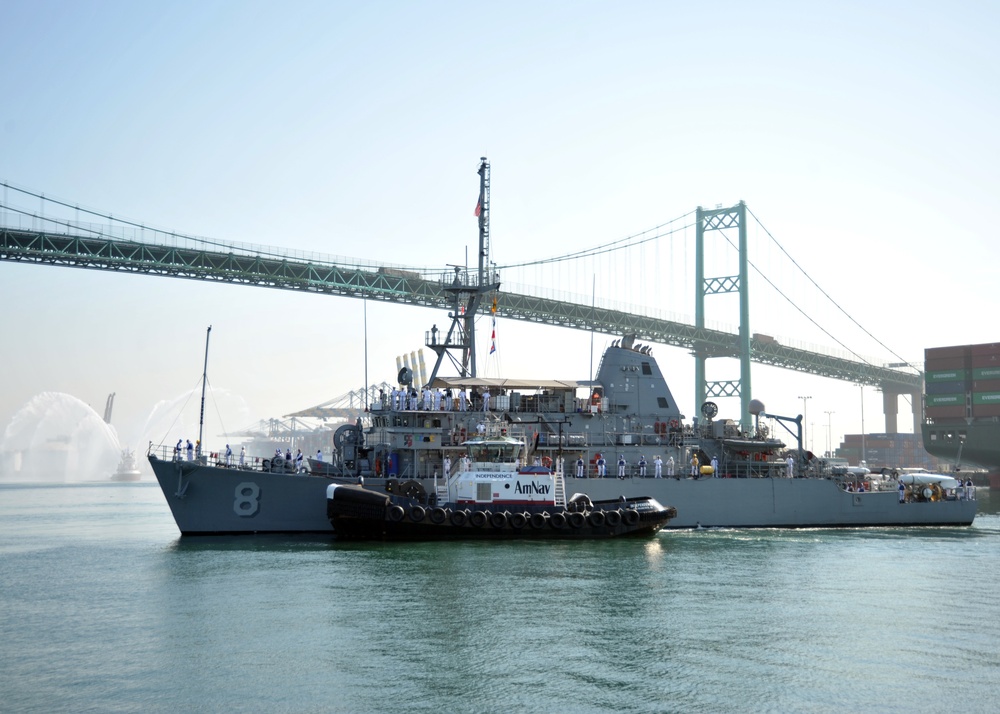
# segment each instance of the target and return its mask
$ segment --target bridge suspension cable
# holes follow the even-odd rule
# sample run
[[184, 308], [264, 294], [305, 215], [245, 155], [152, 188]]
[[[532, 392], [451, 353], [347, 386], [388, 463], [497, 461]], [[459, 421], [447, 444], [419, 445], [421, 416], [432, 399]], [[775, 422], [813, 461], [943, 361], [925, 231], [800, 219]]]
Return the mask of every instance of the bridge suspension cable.
[[[902, 362], [907, 361], [876, 337], [856, 320], [830, 295], [813, 278], [787, 251], [777, 240], [769, 230], [753, 212], [748, 206], [747, 211], [770, 239], [812, 285], [852, 323], [883, 348]], [[866, 359], [849, 348], [842, 342], [821, 326], [786, 295], [761, 271], [751, 262], [750, 264], [759, 275], [766, 281], [793, 307], [825, 334], [860, 360], [867, 363]]]
[[564, 255], [527, 262], [506, 264], [498, 267], [504, 269], [539, 266], [596, 256], [630, 248], [681, 232], [694, 226], [693, 222], [671, 228], [665, 231], [660, 230], [693, 215], [695, 211], [691, 211], [676, 218], [641, 232], [601, 245]]

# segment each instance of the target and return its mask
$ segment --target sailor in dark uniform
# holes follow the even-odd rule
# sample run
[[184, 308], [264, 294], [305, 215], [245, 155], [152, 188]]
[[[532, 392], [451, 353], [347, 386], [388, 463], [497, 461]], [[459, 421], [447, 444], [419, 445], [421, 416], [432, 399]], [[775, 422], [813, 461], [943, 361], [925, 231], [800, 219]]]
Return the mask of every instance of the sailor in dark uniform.
[[639, 469], [639, 473], [640, 477], [646, 477], [646, 472], [647, 462], [644, 455], [641, 455], [638, 463]]
[[576, 464], [577, 468], [576, 474], [577, 478], [584, 478], [584, 461], [581, 455], [578, 459]]

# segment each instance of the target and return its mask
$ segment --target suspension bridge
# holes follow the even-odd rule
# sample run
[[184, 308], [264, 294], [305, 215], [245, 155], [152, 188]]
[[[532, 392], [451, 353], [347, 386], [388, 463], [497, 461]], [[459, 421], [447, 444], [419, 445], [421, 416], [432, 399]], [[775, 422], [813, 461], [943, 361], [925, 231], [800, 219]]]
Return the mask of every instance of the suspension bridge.
[[[604, 300], [542, 296], [530, 286], [516, 290], [504, 289], [503, 273], [543, 262], [563, 263], [627, 249], [677, 231], [670, 224], [621, 242], [534, 263], [490, 267], [488, 272], [450, 267], [430, 268], [342, 258], [258, 245], [214, 240], [154, 229], [3, 183], [5, 200], [0, 205], [0, 261], [68, 267], [228, 283], [446, 309], [453, 307], [455, 285], [474, 292], [492, 288], [498, 317], [618, 336], [630, 333], [642, 341], [687, 349], [696, 358], [696, 405], [711, 397], [741, 397], [744, 423], [749, 424], [750, 361], [881, 389], [887, 432], [897, 432], [897, 402], [900, 395], [911, 397], [915, 432], [919, 430], [922, 377], [901, 359], [899, 363], [881, 364], [848, 351], [801, 348], [767, 335], [750, 332], [748, 292], [747, 205], [695, 210], [693, 224], [697, 246], [695, 278], [695, 319], [692, 324], [628, 306], [610, 305]], [[708, 234], [717, 231], [738, 251], [737, 273], [711, 276], [703, 246]], [[707, 297], [731, 292], [740, 296], [740, 319], [737, 329], [711, 328], [705, 318]], [[710, 382], [705, 375], [705, 361], [723, 356], [741, 361], [740, 380]], [[28, 210], [9, 201], [9, 192], [39, 200], [40, 210]], [[488, 182], [482, 208], [488, 232]], [[80, 221], [80, 213], [102, 222]]]

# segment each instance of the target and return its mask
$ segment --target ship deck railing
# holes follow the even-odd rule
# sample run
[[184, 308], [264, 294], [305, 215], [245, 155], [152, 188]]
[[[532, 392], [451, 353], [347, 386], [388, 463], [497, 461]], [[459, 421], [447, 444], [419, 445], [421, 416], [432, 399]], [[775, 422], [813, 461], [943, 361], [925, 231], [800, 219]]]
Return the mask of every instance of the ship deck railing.
[[[224, 452], [212, 451], [200, 455], [193, 452], [189, 459], [187, 449], [183, 447], [179, 453], [175, 446], [159, 445], [149, 447], [147, 454], [154, 456], [160, 461], [186, 463], [200, 463], [201, 465], [222, 468], [230, 468], [251, 471], [265, 471], [265, 462], [269, 467], [275, 457], [244, 456], [243, 463], [240, 462], [238, 453], [233, 453], [228, 462]], [[296, 470], [294, 466], [286, 466], [286, 470], [291, 473]], [[294, 464], [286, 459], [281, 457], [282, 462]]]

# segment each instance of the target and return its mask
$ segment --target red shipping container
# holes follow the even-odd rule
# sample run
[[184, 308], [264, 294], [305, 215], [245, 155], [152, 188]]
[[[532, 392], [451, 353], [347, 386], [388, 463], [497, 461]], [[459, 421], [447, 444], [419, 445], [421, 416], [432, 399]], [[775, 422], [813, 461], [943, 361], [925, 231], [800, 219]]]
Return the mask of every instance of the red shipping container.
[[971, 352], [972, 356], [995, 355], [1000, 355], [1000, 343], [987, 343], [985, 344], [971, 345]]
[[983, 354], [981, 355], [974, 355], [971, 359], [971, 365], [973, 369], [978, 368], [1000, 366], [1000, 355], [996, 354]]
[[925, 372], [933, 372], [968, 369], [970, 365], [966, 357], [952, 357], [948, 358], [929, 358], [925, 359]]
[[946, 358], [963, 357], [971, 354], [970, 346], [954, 346], [950, 347], [925, 348], [925, 360], [929, 359]]
[[952, 406], [933, 407], [929, 406], [925, 408], [925, 417], [936, 420], [942, 420], [961, 419], [966, 416], [966, 409], [964, 405]]
[[975, 393], [980, 392], [1000, 392], [1000, 379], [989, 379], [987, 380], [977, 380], [973, 381], [973, 387], [972, 391]]
[[1000, 417], [1000, 404], [991, 404], [987, 405], [973, 405], [972, 412], [973, 417]]

